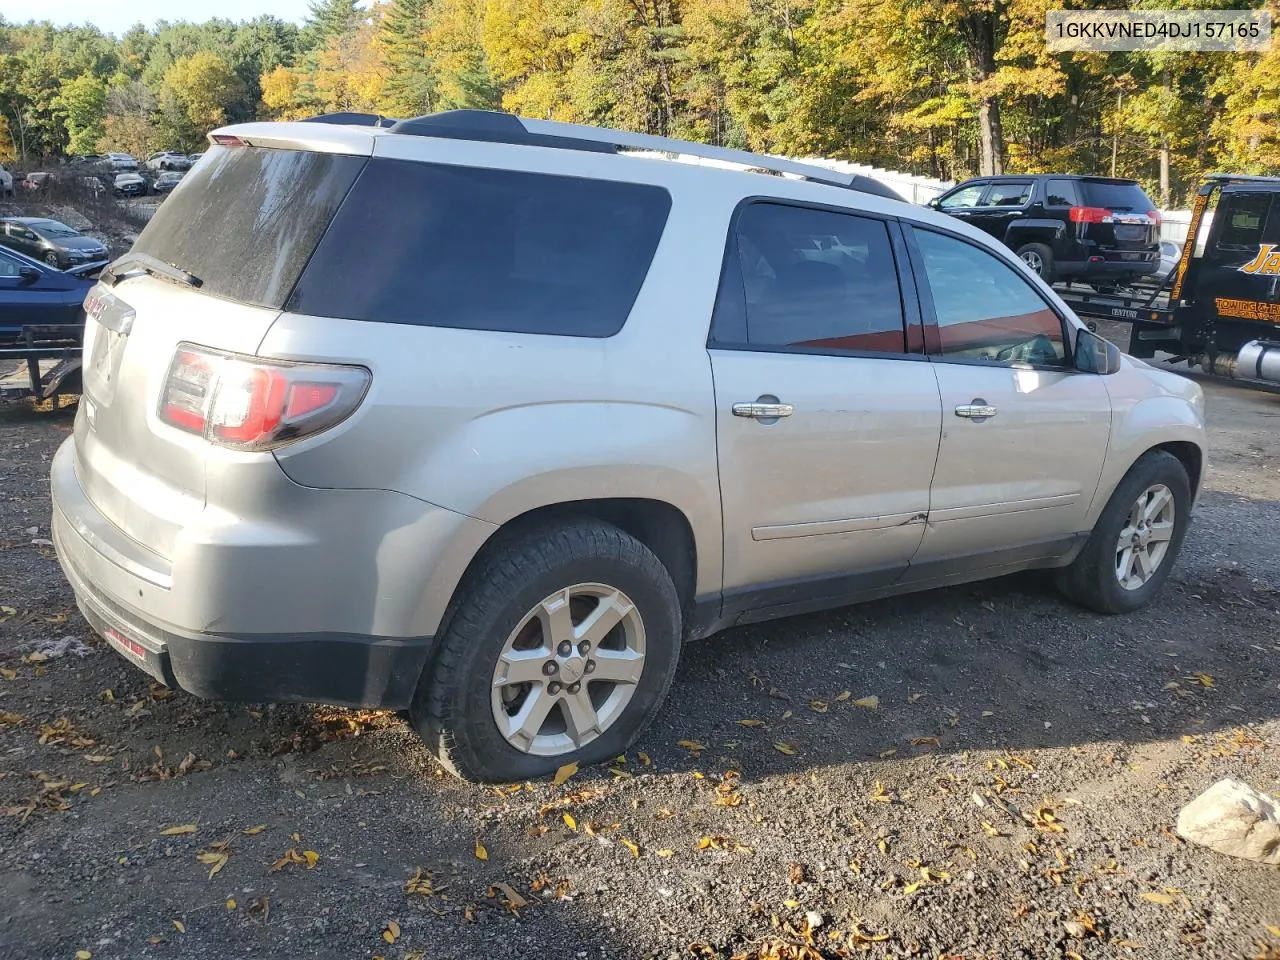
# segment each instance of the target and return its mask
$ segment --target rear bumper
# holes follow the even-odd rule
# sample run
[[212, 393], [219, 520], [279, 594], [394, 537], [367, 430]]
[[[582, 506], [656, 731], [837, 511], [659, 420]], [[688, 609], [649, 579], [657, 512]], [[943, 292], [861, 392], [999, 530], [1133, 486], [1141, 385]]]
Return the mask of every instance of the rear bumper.
[[1055, 265], [1055, 270], [1058, 274], [1071, 276], [1088, 277], [1147, 276], [1157, 272], [1160, 265], [1158, 258], [1150, 261], [1133, 261], [1108, 259], [1099, 261], [1058, 261]]
[[[477, 521], [386, 491], [326, 491], [297, 487], [280, 473], [280, 483], [291, 489], [299, 518], [290, 518], [277, 502], [277, 513], [307, 530], [336, 515], [311, 541], [300, 541], [298, 526], [273, 528], [241, 515], [225, 527], [191, 527], [168, 559], [157, 555], [116, 528], [88, 499], [76, 475], [74, 443], [69, 440], [53, 460], [51, 482], [53, 497], [52, 536], [61, 566], [89, 623], [125, 657], [157, 679], [209, 699], [322, 702], [350, 706], [401, 708], [408, 706], [432, 650], [435, 620], [421, 610], [431, 574], [441, 572], [441, 553], [453, 533]], [[402, 552], [386, 555], [391, 539], [411, 535]]]
[[63, 570], [75, 593], [79, 609], [91, 626], [127, 659], [159, 681], [207, 699], [259, 702], [320, 702], [341, 705], [400, 709], [408, 707], [432, 648], [432, 638], [383, 638], [359, 635], [322, 634], [304, 635], [218, 635], [185, 631], [170, 624], [155, 621], [97, 589], [85, 574], [86, 553], [94, 549], [72, 526], [60, 510], [54, 509], [53, 540]]

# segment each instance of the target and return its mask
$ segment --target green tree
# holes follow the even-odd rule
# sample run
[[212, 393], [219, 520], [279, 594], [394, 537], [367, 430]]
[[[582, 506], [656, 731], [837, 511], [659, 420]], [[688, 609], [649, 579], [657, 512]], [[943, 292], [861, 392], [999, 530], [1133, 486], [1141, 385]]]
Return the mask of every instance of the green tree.
[[55, 103], [62, 116], [68, 136], [67, 149], [70, 153], [84, 154], [94, 152], [104, 133], [103, 122], [106, 114], [107, 86], [103, 80], [90, 73], [85, 73], [74, 79], [63, 84]]
[[352, 32], [365, 17], [359, 6], [359, 0], [311, 0], [309, 7], [309, 16], [303, 31], [303, 45], [308, 49], [322, 48], [332, 39]]
[[431, 112], [436, 96], [437, 85], [428, 37], [430, 0], [391, 0], [385, 7], [377, 28], [377, 40], [381, 60], [386, 72], [383, 105], [387, 113], [401, 117], [411, 117]]

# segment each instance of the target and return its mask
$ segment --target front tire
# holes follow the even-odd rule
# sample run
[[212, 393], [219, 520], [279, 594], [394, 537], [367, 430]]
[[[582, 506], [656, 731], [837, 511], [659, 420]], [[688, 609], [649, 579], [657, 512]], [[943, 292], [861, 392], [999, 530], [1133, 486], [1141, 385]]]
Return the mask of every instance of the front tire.
[[1072, 600], [1099, 613], [1112, 614], [1132, 612], [1150, 603], [1165, 582], [1177, 557], [1187, 528], [1191, 503], [1190, 482], [1185, 468], [1174, 455], [1155, 449], [1144, 454], [1122, 479], [1100, 516], [1083, 550], [1071, 565], [1059, 572], [1056, 585]]
[[43, 258], [45, 262], [56, 269], [59, 268], [59, 259], [55, 251], [48, 251]]
[[1054, 260], [1052, 252], [1048, 246], [1038, 243], [1028, 243], [1019, 248], [1016, 252], [1019, 258], [1049, 285], [1054, 284]]
[[464, 580], [441, 637], [437, 658], [420, 681], [411, 709], [412, 723], [446, 768], [466, 780], [508, 782], [548, 775], [566, 763], [595, 764], [623, 753], [657, 714], [674, 677], [682, 638], [679, 596], [665, 567], [645, 545], [613, 525], [586, 519], [572, 523], [535, 529], [486, 546], [484, 556]]

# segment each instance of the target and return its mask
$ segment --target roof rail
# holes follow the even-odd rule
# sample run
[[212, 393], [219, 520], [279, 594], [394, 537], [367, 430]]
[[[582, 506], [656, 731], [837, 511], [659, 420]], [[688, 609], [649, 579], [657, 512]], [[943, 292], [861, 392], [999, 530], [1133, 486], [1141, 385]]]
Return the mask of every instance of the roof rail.
[[808, 180], [850, 188], [900, 201], [899, 195], [879, 182], [861, 175], [845, 173], [795, 161], [676, 139], [591, 126], [525, 118], [499, 112], [476, 110], [455, 110], [398, 122], [391, 129], [392, 133], [465, 139], [613, 153], [621, 148], [690, 156], [800, 177]]
[[336, 112], [303, 119], [301, 122], [321, 123], [326, 124], [380, 127], [384, 125], [389, 126], [399, 122], [393, 118], [388, 118], [373, 114], [353, 112]]
[[391, 128], [392, 133], [492, 142], [586, 150], [596, 152], [615, 153], [616, 149], [609, 143], [592, 143], [561, 135], [536, 133], [528, 130], [528, 123], [515, 115], [483, 110], [453, 110], [396, 122]]
[[1253, 175], [1222, 173], [1216, 172], [1204, 175], [1204, 180], [1212, 180], [1232, 182], [1249, 182], [1280, 183], [1280, 177]]

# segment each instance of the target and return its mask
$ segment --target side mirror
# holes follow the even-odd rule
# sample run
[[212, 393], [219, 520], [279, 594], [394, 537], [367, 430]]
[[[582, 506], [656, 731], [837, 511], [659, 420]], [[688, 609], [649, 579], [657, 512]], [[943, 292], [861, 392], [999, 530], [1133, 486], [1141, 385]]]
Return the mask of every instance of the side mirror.
[[39, 270], [33, 267], [27, 266], [23, 266], [19, 268], [18, 275], [21, 281], [25, 286], [33, 283], [40, 279], [41, 274]]
[[933, 209], [940, 209], [940, 200], [937, 196], [928, 200], [926, 205]]
[[1088, 329], [1080, 329], [1077, 334], [1075, 346], [1075, 367], [1078, 371], [1102, 375], [1110, 375], [1118, 372], [1121, 365], [1121, 352], [1114, 344]]

